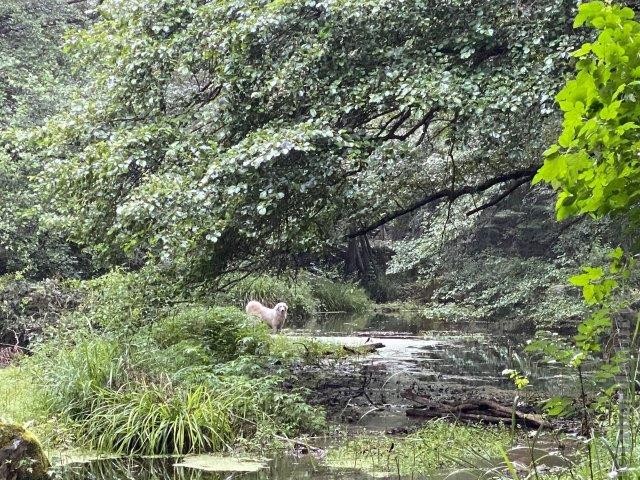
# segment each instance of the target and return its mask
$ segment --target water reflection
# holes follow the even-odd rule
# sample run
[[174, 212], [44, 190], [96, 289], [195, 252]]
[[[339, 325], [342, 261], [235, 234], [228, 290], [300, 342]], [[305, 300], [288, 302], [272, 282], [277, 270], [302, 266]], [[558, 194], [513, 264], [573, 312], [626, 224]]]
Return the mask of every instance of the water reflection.
[[81, 464], [73, 464], [58, 468], [54, 478], [61, 480], [233, 480], [274, 480], [297, 479], [330, 480], [346, 479], [361, 480], [370, 480], [374, 477], [356, 470], [337, 470], [322, 466], [315, 458], [307, 457], [299, 459], [289, 456], [280, 456], [269, 462], [268, 467], [258, 472], [245, 473], [241, 472], [205, 472], [189, 468], [172, 466], [176, 463], [176, 458], [136, 459], [127, 458], [112, 460], [99, 460]]
[[385, 347], [375, 355], [362, 361], [381, 374], [394, 375], [407, 375], [420, 381], [437, 382], [443, 386], [461, 383], [469, 387], [489, 386], [504, 389], [513, 389], [513, 383], [501, 373], [505, 368], [516, 369], [529, 375], [539, 391], [553, 391], [557, 393], [569, 393], [574, 383], [567, 371], [555, 365], [532, 361], [523, 352], [527, 340], [533, 337], [535, 327], [531, 322], [512, 321], [478, 322], [454, 322], [422, 317], [418, 312], [398, 312], [389, 314], [377, 313], [362, 315], [328, 314], [315, 317], [293, 326], [291, 334], [311, 335], [335, 342], [357, 345], [367, 341], [384, 343]]

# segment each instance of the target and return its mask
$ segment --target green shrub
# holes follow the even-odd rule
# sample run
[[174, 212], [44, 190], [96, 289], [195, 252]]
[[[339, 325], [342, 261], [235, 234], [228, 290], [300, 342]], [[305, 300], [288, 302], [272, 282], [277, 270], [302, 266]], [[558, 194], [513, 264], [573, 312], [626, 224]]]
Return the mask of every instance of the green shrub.
[[281, 385], [282, 379], [274, 375], [269, 375], [258, 378], [251, 378], [239, 375], [225, 375], [217, 368], [215, 374], [201, 378], [200, 382], [215, 391], [228, 392], [230, 401], [229, 405], [234, 419], [235, 429], [239, 436], [250, 438], [257, 434], [263, 435], [276, 433], [281, 435], [294, 436], [302, 432], [307, 433], [319, 433], [326, 427], [323, 410], [314, 408], [307, 404], [303, 397], [304, 390], [299, 390], [292, 392], [283, 392]]
[[357, 285], [350, 283], [337, 282], [325, 277], [313, 277], [310, 281], [311, 289], [313, 296], [317, 300], [320, 310], [328, 311], [354, 313], [363, 312], [371, 308], [372, 304], [365, 290]]
[[303, 278], [281, 278], [265, 275], [252, 275], [238, 282], [224, 295], [220, 298], [221, 302], [228, 302], [242, 308], [251, 300], [255, 300], [271, 307], [279, 302], [286, 302], [289, 308], [289, 316], [304, 317], [309, 315], [317, 310], [317, 304], [310, 286]]
[[157, 322], [152, 328], [152, 338], [163, 348], [168, 348], [181, 343], [193, 345], [198, 342], [204, 346], [209, 354], [219, 361], [225, 361], [243, 353], [255, 353], [260, 346], [264, 346], [268, 336], [265, 326], [248, 317], [242, 312], [235, 308], [188, 306], [176, 310], [171, 314]]
[[158, 273], [151, 269], [146, 268], [136, 272], [127, 272], [116, 269], [98, 278], [77, 283], [77, 288], [85, 293], [85, 299], [75, 315], [81, 318], [81, 323], [85, 323], [127, 336], [136, 331], [143, 326], [152, 324], [164, 315], [170, 307], [170, 303], [179, 300], [184, 300], [181, 296], [182, 291], [174, 284], [160, 277]]
[[37, 282], [25, 280], [20, 274], [0, 276], [0, 343], [27, 345], [33, 341], [41, 338], [44, 329], [51, 326], [56, 327], [61, 316], [78, 304], [79, 295], [62, 282], [55, 280], [44, 280]]

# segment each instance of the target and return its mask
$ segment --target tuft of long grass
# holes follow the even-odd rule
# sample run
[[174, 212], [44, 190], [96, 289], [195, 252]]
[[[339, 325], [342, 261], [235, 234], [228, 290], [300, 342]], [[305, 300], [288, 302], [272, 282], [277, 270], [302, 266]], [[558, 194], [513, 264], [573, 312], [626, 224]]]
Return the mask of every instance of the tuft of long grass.
[[219, 451], [234, 438], [230, 408], [233, 403], [233, 392], [219, 392], [215, 393], [203, 386], [187, 389], [175, 389], [170, 386], [146, 385], [133, 390], [117, 391], [106, 389], [95, 390], [94, 409], [79, 422], [80, 430], [90, 446], [101, 451], [132, 454], [173, 454], [196, 453], [208, 451]]
[[317, 299], [320, 310], [353, 313], [357, 313], [364, 312], [372, 308], [372, 302], [363, 288], [353, 283], [337, 282], [325, 277], [313, 277], [310, 283], [313, 296]]
[[91, 408], [95, 391], [100, 388], [117, 388], [128, 381], [125, 352], [121, 346], [112, 340], [98, 337], [90, 339], [79, 339], [76, 345], [57, 349], [52, 343], [38, 351], [36, 356], [31, 363], [36, 365], [40, 385], [50, 407], [53, 411], [74, 418], [82, 414]]
[[251, 275], [235, 284], [226, 295], [219, 300], [244, 308], [248, 301], [255, 300], [271, 307], [279, 302], [287, 302], [289, 309], [289, 314], [298, 317], [308, 316], [317, 310], [317, 303], [314, 297], [309, 284], [300, 275], [296, 278], [278, 277], [266, 275]]

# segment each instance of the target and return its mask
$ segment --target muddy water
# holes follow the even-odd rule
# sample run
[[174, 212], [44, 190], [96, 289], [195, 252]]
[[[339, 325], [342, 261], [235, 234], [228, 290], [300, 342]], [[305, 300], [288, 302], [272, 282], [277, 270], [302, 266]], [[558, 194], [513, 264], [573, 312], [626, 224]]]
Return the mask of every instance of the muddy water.
[[[435, 402], [469, 399], [497, 399], [509, 405], [516, 393], [513, 384], [502, 372], [509, 367], [528, 373], [538, 392], [543, 394], [553, 389], [554, 394], [569, 393], [573, 381], [559, 368], [539, 365], [529, 360], [523, 352], [526, 342], [533, 334], [532, 328], [524, 323], [492, 322], [446, 322], [422, 318], [410, 312], [392, 314], [376, 314], [365, 316], [352, 316], [328, 315], [291, 325], [288, 334], [310, 336], [350, 346], [362, 345], [368, 343], [381, 343], [385, 346], [374, 354], [358, 359], [350, 359], [333, 366], [323, 365], [315, 372], [308, 369], [301, 373], [300, 378], [314, 378], [308, 386], [315, 392], [317, 402], [326, 406], [335, 421], [370, 430], [396, 430], [410, 427], [417, 422], [404, 414], [409, 404], [403, 393], [410, 390]], [[526, 400], [528, 392], [520, 392], [519, 396]]]
[[[498, 398], [508, 402], [515, 396], [514, 385], [500, 373], [507, 367], [529, 372], [538, 387], [559, 393], [571, 382], [559, 371], [528, 362], [522, 354], [522, 348], [533, 332], [526, 325], [506, 322], [480, 323], [445, 322], [425, 319], [410, 312], [353, 316], [322, 315], [308, 321], [290, 322], [284, 334], [315, 337], [349, 346], [380, 342], [385, 346], [372, 355], [340, 361], [327, 360], [313, 366], [301, 365], [292, 377], [293, 384], [306, 384], [314, 394], [312, 401], [325, 407], [338, 428], [350, 431], [408, 431], [421, 421], [408, 418], [405, 410], [411, 405], [402, 394], [408, 389], [436, 401], [459, 400], [466, 398]], [[183, 467], [174, 467], [175, 459], [133, 460], [106, 460], [66, 466], [58, 478], [65, 480], [268, 480], [303, 479], [323, 480], [340, 479], [366, 480], [375, 478], [359, 471], [331, 469], [310, 456], [276, 455], [267, 461], [264, 469], [253, 473], [230, 472], [208, 473]]]
[[65, 480], [232, 480], [279, 480], [298, 479], [331, 480], [345, 479], [356, 480], [369, 480], [373, 477], [358, 470], [344, 469], [331, 469], [322, 465], [320, 461], [307, 456], [300, 458], [282, 455], [267, 462], [267, 466], [260, 471], [247, 473], [230, 471], [224, 472], [206, 472], [194, 469], [173, 466], [179, 460], [174, 458], [152, 459], [134, 459], [100, 460], [82, 464], [69, 464], [59, 471], [60, 479]]

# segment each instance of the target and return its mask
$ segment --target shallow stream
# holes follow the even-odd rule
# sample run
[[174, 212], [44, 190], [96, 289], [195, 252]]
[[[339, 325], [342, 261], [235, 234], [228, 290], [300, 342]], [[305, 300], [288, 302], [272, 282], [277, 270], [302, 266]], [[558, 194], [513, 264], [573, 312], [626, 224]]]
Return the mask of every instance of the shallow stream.
[[[523, 346], [533, 333], [526, 325], [506, 322], [445, 322], [425, 319], [413, 312], [401, 312], [352, 316], [333, 314], [320, 315], [308, 321], [288, 322], [285, 335], [313, 337], [350, 346], [379, 342], [385, 346], [370, 355], [338, 361], [332, 360], [310, 368], [302, 366], [297, 374], [315, 394], [314, 402], [324, 405], [336, 427], [350, 432], [373, 431], [405, 432], [422, 421], [407, 417], [406, 410], [411, 404], [402, 393], [408, 390], [436, 401], [479, 397], [512, 400], [516, 394], [512, 382], [501, 373], [507, 367], [529, 372], [539, 392], [553, 388], [555, 394], [561, 393], [570, 383], [558, 369], [531, 364], [522, 353]], [[62, 480], [223, 480], [346, 479], [361, 480], [375, 478], [359, 471], [331, 469], [311, 455], [278, 455], [264, 461], [264, 468], [254, 472], [228, 471], [209, 473], [185, 467], [175, 467], [176, 459], [133, 460], [129, 459], [92, 461], [88, 463], [66, 465], [60, 475]]]

